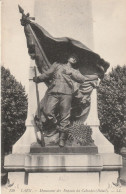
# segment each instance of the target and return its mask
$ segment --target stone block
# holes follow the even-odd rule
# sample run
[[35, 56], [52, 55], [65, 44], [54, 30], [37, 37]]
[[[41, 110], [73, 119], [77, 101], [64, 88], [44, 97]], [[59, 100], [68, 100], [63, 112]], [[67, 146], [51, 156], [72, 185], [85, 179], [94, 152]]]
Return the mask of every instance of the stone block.
[[120, 171], [120, 178], [123, 182], [124, 185], [126, 185], [126, 158], [123, 157], [123, 166], [121, 170]]
[[[120, 155], [114, 154], [89, 154], [91, 155], [76, 153], [52, 153], [54, 154], [46, 153], [32, 153], [28, 154], [11, 154], [5, 157], [5, 162], [4, 166], [7, 171], [9, 172], [9, 176], [11, 179], [11, 183], [13, 182], [12, 180], [16, 180], [20, 182], [20, 178], [18, 177], [21, 177], [22, 183], [23, 181], [26, 185], [30, 180], [30, 184], [36, 180], [43, 185], [44, 185], [48, 178], [49, 178], [51, 182], [51, 179], [55, 182], [60, 179], [66, 181], [65, 185], [71, 185], [73, 184], [69, 181], [75, 182], [74, 181], [78, 184], [79, 179], [81, 185], [84, 185], [84, 190], [88, 185], [88, 183], [93, 184], [96, 180], [96, 182], [100, 181], [102, 186], [103, 185], [108, 186], [108, 184], [117, 183], [117, 179], [119, 175], [119, 170], [121, 169], [122, 165], [122, 158]], [[55, 178], [51, 177], [53, 173], [55, 176]], [[67, 184], [67, 180], [68, 178], [68, 182]], [[84, 180], [84, 184], [83, 182], [82, 180]], [[53, 189], [54, 185], [52, 185]], [[17, 174], [12, 174], [15, 173]]]
[[8, 178], [11, 185], [18, 185], [19, 183], [20, 186], [25, 184], [25, 172], [8, 172]]
[[117, 169], [118, 170], [122, 168], [122, 156], [117, 154], [103, 153], [105, 154], [100, 154], [102, 158], [103, 164], [103, 169], [106, 170], [116, 170]]
[[24, 154], [11, 154], [6, 156], [5, 157], [4, 164], [4, 168], [7, 170], [19, 170], [24, 169], [25, 163], [25, 159], [26, 155]]
[[87, 154], [87, 155], [94, 154], [98, 154], [98, 149], [95, 145], [89, 146], [69, 146], [60, 148], [59, 146], [54, 146], [42, 147], [37, 143], [36, 143], [32, 145], [31, 144], [30, 153], [42, 153], [55, 154], [53, 153], [57, 154], [55, 153], [60, 154], [69, 154], [67, 155], [75, 153], [76, 154], [84, 154], [82, 155]]
[[39, 171], [46, 172], [70, 172], [75, 172], [82, 171], [80, 172], [95, 171], [99, 171], [103, 168], [102, 163], [102, 161], [100, 155], [84, 155], [68, 154], [70, 155], [62, 154], [30, 154], [26, 156], [25, 161], [25, 170], [29, 172], [33, 171], [34, 172], [41, 172]]
[[[44, 189], [46, 194], [47, 190], [60, 190], [64, 193], [65, 192], [67, 193], [71, 191], [72, 193], [72, 191], [76, 193], [76, 190], [80, 190], [80, 194], [81, 192], [81, 191], [87, 188], [94, 188], [99, 186], [99, 173], [97, 172], [93, 172], [87, 173], [89, 172], [81, 173], [75, 173], [69, 172], [71, 173], [29, 173], [29, 185], [34, 185], [34, 187], [41, 188], [41, 192], [43, 190], [44, 193]], [[37, 180], [39, 181], [36, 181]]]

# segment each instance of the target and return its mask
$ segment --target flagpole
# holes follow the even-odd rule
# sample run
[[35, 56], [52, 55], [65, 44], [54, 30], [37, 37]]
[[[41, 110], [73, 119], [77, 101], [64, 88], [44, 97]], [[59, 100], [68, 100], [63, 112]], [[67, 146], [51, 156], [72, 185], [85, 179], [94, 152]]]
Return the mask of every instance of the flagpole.
[[[38, 112], [37, 110], [38, 114], [39, 119], [40, 117], [40, 109], [39, 102], [40, 104], [39, 96], [38, 85], [39, 84], [35, 83], [36, 87], [36, 91], [37, 101], [37, 106]], [[34, 66], [35, 77], [37, 77], [36, 67]]]

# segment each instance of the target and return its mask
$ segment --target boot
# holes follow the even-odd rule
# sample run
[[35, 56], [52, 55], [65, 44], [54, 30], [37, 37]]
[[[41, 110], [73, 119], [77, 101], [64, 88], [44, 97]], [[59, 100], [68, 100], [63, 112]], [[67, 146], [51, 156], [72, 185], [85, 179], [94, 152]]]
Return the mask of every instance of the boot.
[[61, 132], [60, 134], [59, 141], [59, 145], [60, 147], [64, 147], [65, 146], [66, 136], [64, 132]]

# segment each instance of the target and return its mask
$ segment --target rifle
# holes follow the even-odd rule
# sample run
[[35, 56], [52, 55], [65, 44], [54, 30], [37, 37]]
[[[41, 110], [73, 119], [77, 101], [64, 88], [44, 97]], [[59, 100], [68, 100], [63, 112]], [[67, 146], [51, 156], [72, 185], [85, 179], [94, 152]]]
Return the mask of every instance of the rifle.
[[[36, 91], [37, 101], [37, 114], [34, 119], [35, 122], [37, 126], [41, 133], [41, 142], [39, 142], [43, 148], [44, 146], [45, 148], [45, 144], [43, 132], [43, 128], [41, 120], [41, 114], [39, 100], [39, 96], [38, 85], [39, 84], [35, 83], [36, 87]], [[34, 67], [35, 77], [37, 77], [36, 67]]]

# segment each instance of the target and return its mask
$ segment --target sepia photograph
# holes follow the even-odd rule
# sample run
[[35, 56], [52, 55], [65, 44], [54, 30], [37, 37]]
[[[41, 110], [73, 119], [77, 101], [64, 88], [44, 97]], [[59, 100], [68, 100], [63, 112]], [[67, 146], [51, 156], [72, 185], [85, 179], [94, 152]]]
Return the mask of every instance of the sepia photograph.
[[1, 0], [0, 4], [1, 6], [1, 194], [13, 193], [17, 194], [22, 193], [34, 193], [39, 194], [64, 193], [125, 193], [126, 191], [126, 0], [13, 0]]

